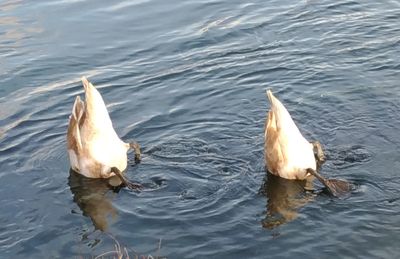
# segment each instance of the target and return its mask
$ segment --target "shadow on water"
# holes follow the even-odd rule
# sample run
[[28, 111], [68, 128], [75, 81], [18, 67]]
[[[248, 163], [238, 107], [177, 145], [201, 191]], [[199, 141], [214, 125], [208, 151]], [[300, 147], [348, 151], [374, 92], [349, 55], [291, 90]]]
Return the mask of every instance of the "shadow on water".
[[68, 181], [74, 202], [78, 205], [84, 215], [90, 218], [95, 228], [102, 231], [107, 231], [110, 219], [115, 220], [117, 216], [117, 211], [112, 204], [112, 200], [122, 187], [120, 187], [121, 181], [116, 177], [112, 177], [109, 179], [94, 179], [85, 177], [70, 169], [70, 173]]
[[[122, 188], [122, 181], [116, 176], [106, 179], [88, 178], [70, 169], [69, 172], [68, 184], [73, 195], [73, 201], [78, 205], [81, 210], [83, 215], [90, 218], [95, 229], [95, 231], [90, 231], [82, 235], [82, 242], [86, 243], [92, 250], [88, 256], [92, 258], [132, 258], [129, 256], [133, 255], [133, 258], [166, 258], [159, 255], [161, 247], [161, 238], [159, 241], [156, 252], [157, 256], [145, 255], [140, 253], [131, 247], [132, 244], [125, 244], [118, 240], [119, 238], [109, 231], [110, 223], [117, 220], [118, 214], [117, 209], [112, 205], [113, 200]], [[157, 182], [145, 185], [149, 190], [158, 184]], [[81, 258], [86, 258], [84, 254], [79, 254]], [[93, 252], [100, 255], [94, 256]], [[98, 243], [104, 243], [98, 247]], [[96, 230], [101, 230], [95, 234]], [[97, 251], [93, 249], [97, 247]]]
[[267, 199], [267, 207], [265, 219], [262, 220], [262, 226], [268, 229], [272, 229], [286, 223], [290, 222], [298, 217], [298, 210], [309, 202], [313, 200], [315, 196], [310, 192], [305, 191], [313, 188], [312, 180], [289, 180], [273, 175], [268, 172], [264, 180], [260, 190], [261, 194], [265, 195]]

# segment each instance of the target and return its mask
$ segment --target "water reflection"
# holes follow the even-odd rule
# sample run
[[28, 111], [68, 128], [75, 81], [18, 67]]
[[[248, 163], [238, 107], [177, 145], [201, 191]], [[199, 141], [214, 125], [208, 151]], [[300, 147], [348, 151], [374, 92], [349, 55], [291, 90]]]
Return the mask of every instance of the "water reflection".
[[97, 179], [87, 178], [77, 173], [70, 169], [69, 183], [70, 189], [73, 195], [73, 199], [82, 211], [84, 216], [86, 216], [90, 218], [95, 228], [105, 232], [108, 227], [108, 219], [115, 220], [117, 216], [117, 210], [113, 207], [112, 202], [113, 197], [120, 191], [120, 187], [118, 187], [121, 183], [117, 177], [112, 177], [109, 179]]
[[268, 173], [261, 188], [261, 193], [267, 197], [267, 207], [265, 219], [262, 220], [262, 224], [264, 228], [272, 229], [297, 218], [298, 214], [298, 210], [313, 199], [313, 194], [304, 190], [312, 190], [312, 179], [299, 181], [289, 180]]
[[1, 3], [0, 4], [0, 11], [5, 12], [10, 11], [16, 8], [22, 4], [22, 0], [7, 0], [9, 1], [4, 1]]

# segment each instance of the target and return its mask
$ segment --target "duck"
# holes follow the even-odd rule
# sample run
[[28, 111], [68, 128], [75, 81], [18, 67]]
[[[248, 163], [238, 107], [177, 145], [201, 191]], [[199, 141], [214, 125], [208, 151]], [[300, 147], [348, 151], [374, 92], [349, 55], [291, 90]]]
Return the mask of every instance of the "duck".
[[116, 175], [121, 179], [124, 184], [131, 188], [137, 188], [137, 184], [130, 183], [122, 174], [127, 168], [127, 153], [129, 149], [133, 149], [135, 153], [135, 161], [139, 162], [141, 158], [140, 145], [135, 141], [128, 143], [121, 140], [117, 134], [114, 128], [105, 103], [100, 93], [86, 77], [82, 77], [81, 79], [85, 94], [85, 100], [83, 101], [78, 94], [75, 99], [69, 121], [67, 133], [67, 147], [71, 169], [76, 172], [88, 178], [109, 178]]
[[324, 156], [320, 142], [311, 143], [302, 135], [285, 106], [274, 96], [271, 90], [267, 90], [267, 94], [270, 104], [270, 109], [267, 115], [265, 130], [265, 158], [267, 170], [274, 175], [287, 179], [305, 180], [310, 174], [310, 170], [317, 171], [317, 162], [324, 160]]

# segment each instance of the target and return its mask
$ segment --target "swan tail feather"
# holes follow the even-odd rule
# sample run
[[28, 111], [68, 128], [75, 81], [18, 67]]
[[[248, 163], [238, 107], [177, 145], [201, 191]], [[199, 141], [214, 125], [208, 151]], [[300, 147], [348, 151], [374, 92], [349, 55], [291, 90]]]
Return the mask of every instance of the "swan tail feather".
[[82, 144], [80, 131], [80, 127], [82, 124], [84, 119], [85, 111], [85, 105], [83, 101], [81, 100], [79, 96], [77, 96], [75, 100], [72, 112], [72, 115], [70, 124], [72, 124], [73, 129], [72, 136], [75, 140], [78, 153], [82, 148]]

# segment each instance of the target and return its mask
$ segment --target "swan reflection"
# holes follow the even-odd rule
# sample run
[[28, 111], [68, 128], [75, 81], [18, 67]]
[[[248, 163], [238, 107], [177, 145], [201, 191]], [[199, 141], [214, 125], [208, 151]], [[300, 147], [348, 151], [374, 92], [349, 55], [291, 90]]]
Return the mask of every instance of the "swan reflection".
[[70, 169], [69, 183], [70, 189], [73, 195], [73, 199], [82, 211], [84, 216], [86, 216], [90, 218], [95, 228], [105, 232], [108, 227], [109, 219], [115, 220], [117, 216], [117, 211], [112, 204], [112, 199], [120, 189], [119, 185], [121, 184], [120, 180], [116, 177], [112, 177], [108, 179], [97, 179], [84, 177]]
[[312, 190], [312, 179], [302, 180], [289, 180], [267, 173], [267, 177], [265, 179], [261, 188], [261, 193], [265, 195], [267, 199], [267, 207], [265, 219], [262, 220], [262, 224], [264, 228], [272, 229], [293, 220], [297, 218], [299, 209], [312, 200], [313, 200], [314, 195], [311, 193], [304, 190]]

